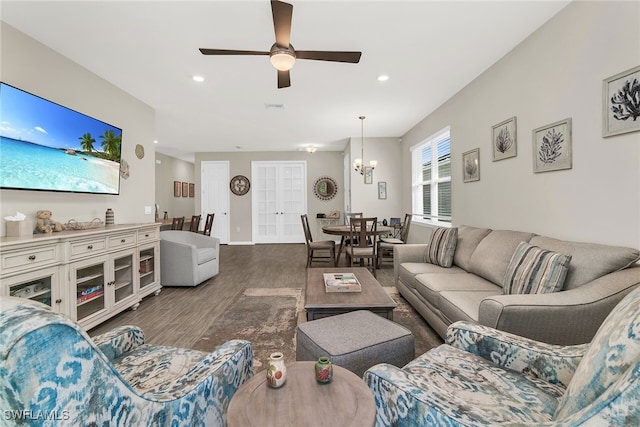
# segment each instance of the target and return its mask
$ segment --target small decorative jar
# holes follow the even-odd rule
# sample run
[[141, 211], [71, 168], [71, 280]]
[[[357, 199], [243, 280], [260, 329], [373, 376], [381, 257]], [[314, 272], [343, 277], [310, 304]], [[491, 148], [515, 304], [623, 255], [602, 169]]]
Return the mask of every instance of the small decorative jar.
[[114, 223], [114, 211], [110, 208], [108, 208], [105, 215], [105, 225], [113, 225]]
[[283, 355], [281, 352], [275, 352], [270, 355], [269, 360], [267, 364], [267, 372], [266, 376], [268, 385], [274, 388], [278, 388], [282, 386], [286, 379], [286, 368]]
[[318, 383], [328, 383], [332, 381], [333, 371], [332, 364], [330, 358], [326, 356], [321, 356], [318, 360], [315, 365], [315, 373], [316, 379]]

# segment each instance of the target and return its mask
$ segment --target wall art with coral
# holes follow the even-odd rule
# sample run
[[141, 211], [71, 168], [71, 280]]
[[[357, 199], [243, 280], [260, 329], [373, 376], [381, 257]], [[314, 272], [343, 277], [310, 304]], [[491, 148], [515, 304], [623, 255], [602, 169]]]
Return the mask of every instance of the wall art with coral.
[[533, 168], [534, 172], [545, 172], [572, 168], [572, 140], [571, 135], [572, 119], [568, 118], [533, 130]]
[[603, 80], [603, 137], [607, 137], [624, 133], [636, 131], [640, 130], [640, 66], [638, 66]]
[[492, 127], [493, 162], [494, 161], [517, 156], [517, 128], [516, 117], [514, 116]]
[[463, 159], [463, 182], [480, 181], [479, 147], [477, 148], [463, 153], [462, 157]]

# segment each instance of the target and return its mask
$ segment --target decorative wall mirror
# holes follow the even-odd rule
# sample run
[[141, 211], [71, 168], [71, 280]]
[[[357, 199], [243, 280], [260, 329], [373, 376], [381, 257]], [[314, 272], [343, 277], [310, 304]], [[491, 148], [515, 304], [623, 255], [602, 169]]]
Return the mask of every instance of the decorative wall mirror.
[[336, 196], [338, 189], [337, 183], [334, 179], [330, 177], [325, 176], [317, 179], [314, 184], [313, 190], [316, 197], [321, 200], [330, 200]]

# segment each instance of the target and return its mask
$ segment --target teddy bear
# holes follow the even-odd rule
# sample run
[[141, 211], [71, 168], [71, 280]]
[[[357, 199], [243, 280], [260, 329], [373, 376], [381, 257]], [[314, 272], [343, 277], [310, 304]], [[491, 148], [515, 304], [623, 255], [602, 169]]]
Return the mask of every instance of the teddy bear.
[[37, 225], [34, 234], [41, 233], [45, 233], [58, 232], [64, 229], [62, 223], [55, 221], [51, 218], [52, 212], [48, 210], [38, 210], [36, 214], [37, 220]]

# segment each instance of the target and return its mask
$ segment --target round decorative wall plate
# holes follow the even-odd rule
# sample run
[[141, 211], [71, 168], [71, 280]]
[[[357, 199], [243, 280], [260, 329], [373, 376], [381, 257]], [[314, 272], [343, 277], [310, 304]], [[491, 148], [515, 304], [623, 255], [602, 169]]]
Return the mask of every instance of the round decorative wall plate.
[[233, 193], [237, 195], [245, 195], [249, 191], [250, 187], [250, 182], [248, 178], [242, 175], [237, 175], [232, 178], [230, 182], [230, 188]]
[[332, 177], [324, 176], [317, 179], [314, 184], [313, 189], [314, 194], [318, 199], [326, 201], [333, 199], [337, 195], [338, 187], [336, 182]]
[[135, 153], [137, 157], [137, 158], [141, 159], [144, 158], [145, 152], [144, 153], [144, 148], [141, 144], [137, 144], [135, 147]]

